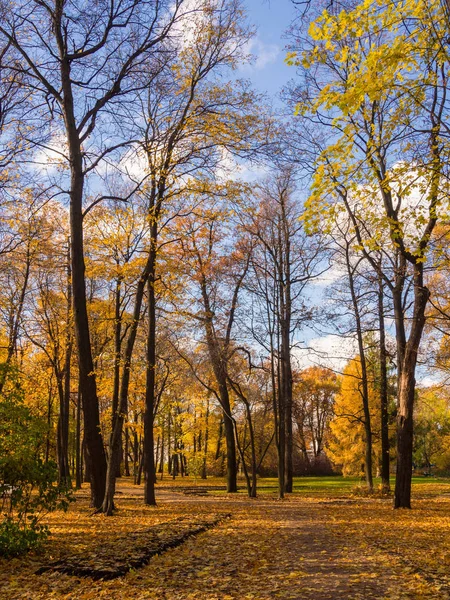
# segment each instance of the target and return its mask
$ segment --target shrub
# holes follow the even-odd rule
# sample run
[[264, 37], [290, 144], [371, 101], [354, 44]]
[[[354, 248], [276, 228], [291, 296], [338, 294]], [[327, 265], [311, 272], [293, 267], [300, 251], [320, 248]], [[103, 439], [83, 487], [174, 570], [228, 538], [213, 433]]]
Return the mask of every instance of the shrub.
[[66, 510], [72, 498], [71, 491], [58, 482], [57, 465], [53, 462], [44, 462], [41, 457], [42, 444], [46, 427], [42, 420], [32, 414], [29, 408], [24, 403], [20, 390], [16, 386], [0, 396], [0, 497], [3, 520], [0, 524], [0, 555], [9, 557], [18, 555], [38, 546], [49, 534], [48, 527], [40, 522], [48, 512], [56, 510]]

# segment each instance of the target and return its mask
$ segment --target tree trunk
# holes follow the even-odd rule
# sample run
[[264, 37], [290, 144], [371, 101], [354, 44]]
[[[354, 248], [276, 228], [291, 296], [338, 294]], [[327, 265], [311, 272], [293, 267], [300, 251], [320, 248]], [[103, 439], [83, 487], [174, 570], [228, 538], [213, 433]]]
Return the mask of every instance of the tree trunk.
[[230, 406], [228, 390], [225, 383], [225, 386], [222, 385], [220, 394], [223, 411], [224, 429], [226, 444], [227, 470], [227, 493], [233, 493], [237, 492], [237, 472], [236, 451], [233, 420], [231, 416], [231, 406]]
[[151, 250], [151, 266], [150, 273], [147, 285], [148, 301], [148, 316], [147, 359], [145, 404], [144, 421], [144, 468], [146, 475], [144, 495], [144, 504], [156, 506], [155, 487], [155, 481], [154, 432], [154, 420], [156, 384], [156, 309], [155, 288], [156, 246], [156, 224], [151, 226], [154, 231], [152, 237], [153, 246]]
[[127, 427], [125, 430], [125, 438], [124, 459], [124, 472], [126, 477], [130, 477], [129, 460], [129, 446], [130, 442], [129, 435], [129, 431]]
[[281, 343], [281, 354], [280, 352], [283, 392], [283, 405], [285, 423], [284, 427], [285, 443], [285, 469], [284, 476], [286, 493], [292, 493], [293, 489], [293, 441], [292, 384], [291, 349], [291, 326], [292, 312], [291, 289], [291, 258], [290, 251], [291, 247], [290, 232], [290, 224], [287, 220], [284, 191], [280, 196], [281, 221], [279, 225], [278, 236], [279, 254], [278, 258], [279, 298], [279, 320]]
[[209, 395], [207, 398], [207, 402], [205, 420], [205, 433], [203, 447], [203, 460], [202, 465], [201, 478], [205, 480], [207, 479], [207, 456], [208, 450], [209, 428], [209, 408], [210, 410]]
[[68, 240], [67, 263], [67, 301], [66, 324], [66, 343], [64, 367], [63, 375], [64, 381], [64, 386], [60, 394], [60, 408], [58, 424], [58, 459], [59, 481], [70, 487], [71, 483], [69, 461], [69, 417], [70, 409], [71, 375], [72, 342], [71, 323], [72, 300], [71, 279], [71, 256], [70, 239]]
[[[58, 373], [57, 385], [59, 401], [59, 413], [57, 427], [57, 452], [58, 478], [59, 482], [70, 487], [70, 471], [68, 459], [68, 415], [66, 411], [65, 391], [65, 387], [62, 380], [63, 376], [63, 373]], [[67, 420], [67, 437], [66, 435], [65, 426]]]
[[423, 284], [423, 266], [420, 262], [414, 266], [414, 306], [410, 332], [403, 356], [398, 359], [403, 363], [399, 367], [400, 372], [398, 384], [397, 440], [397, 462], [394, 508], [411, 508], [412, 455], [413, 451], [413, 411], [415, 395], [415, 372], [417, 361], [417, 355], [425, 322], [425, 311], [429, 296], [429, 291]]
[[[114, 333], [114, 367], [113, 384], [112, 407], [112, 429], [114, 426], [114, 416], [118, 410], [119, 406], [120, 369], [122, 332], [121, 305], [121, 285], [122, 279], [120, 275], [116, 280], [115, 299], [115, 310]], [[116, 470], [115, 474], [116, 478], [121, 476], [121, 453], [119, 449], [119, 456], [116, 461]], [[120, 433], [120, 450], [122, 447], [122, 430]]]
[[76, 433], [75, 456], [76, 454], [75, 463], [75, 472], [76, 488], [81, 490], [82, 484], [82, 472], [81, 449], [81, 398], [80, 389], [78, 389], [77, 399], [76, 426]]
[[[140, 318], [145, 287], [148, 280], [148, 274], [151, 267], [151, 257], [150, 253], [147, 262], [138, 282], [135, 298], [133, 313], [133, 321], [125, 345], [122, 375], [118, 392], [118, 404], [117, 409], [113, 417], [113, 427], [110, 440], [110, 454], [108, 464], [107, 482], [104, 501], [102, 511], [111, 516], [113, 510], [115, 489], [115, 482], [117, 470], [117, 465], [120, 459], [121, 443], [124, 419], [128, 412], [128, 396], [132, 357]], [[116, 336], [116, 350], [119, 346], [119, 355], [120, 357], [120, 349], [118, 342], [120, 343]], [[115, 465], [113, 471], [112, 465]], [[110, 462], [111, 468], [108, 467]]]
[[87, 307], [83, 231], [83, 199], [84, 177], [82, 149], [75, 118], [75, 110], [71, 84], [70, 63], [65, 53], [61, 30], [58, 28], [57, 35], [60, 51], [61, 82], [63, 94], [63, 110], [70, 162], [70, 230], [72, 247], [71, 258], [73, 301], [75, 331], [78, 353], [80, 385], [83, 405], [84, 425], [84, 436], [91, 474], [91, 503], [96, 508], [101, 508], [105, 494], [107, 463], [100, 426], [100, 418], [95, 373], [92, 354]]
[[372, 441], [372, 434], [369, 398], [368, 374], [364, 344], [362, 326], [358, 298], [355, 287], [354, 274], [354, 269], [351, 264], [350, 248], [350, 244], [346, 239], [346, 264], [350, 290], [355, 320], [361, 371], [361, 382], [362, 386], [361, 395], [364, 417], [363, 422], [365, 434], [365, 475], [367, 487], [370, 492], [373, 491]]
[[390, 488], [390, 455], [389, 432], [388, 395], [387, 358], [384, 312], [384, 297], [383, 280], [381, 274], [381, 264], [378, 276], [378, 283], [379, 287], [378, 296], [379, 328], [380, 358], [380, 381], [379, 385], [380, 401], [381, 431], [381, 481], [383, 491], [389, 492]]
[[52, 416], [53, 394], [53, 388], [51, 378], [50, 381], [48, 393], [47, 410], [47, 422], [46, 443], [45, 458], [45, 462], [48, 463], [50, 456], [50, 437], [52, 426]]
[[9, 334], [7, 353], [6, 359], [2, 365], [2, 368], [0, 372], [0, 394], [1, 394], [9, 374], [9, 372], [13, 358], [16, 353], [20, 327], [25, 301], [31, 267], [31, 258], [29, 244], [27, 246], [24, 278], [21, 289], [15, 313], [12, 317], [11, 327]]
[[227, 378], [225, 358], [221, 356], [220, 348], [214, 334], [214, 330], [212, 322], [212, 314], [206, 290], [206, 286], [202, 284], [202, 294], [206, 313], [205, 326], [206, 336], [210, 360], [218, 387], [218, 394], [223, 414], [224, 431], [226, 443], [227, 473], [227, 493], [233, 493], [237, 492], [237, 477], [236, 448], [233, 419], [231, 413], [231, 408], [227, 383]]

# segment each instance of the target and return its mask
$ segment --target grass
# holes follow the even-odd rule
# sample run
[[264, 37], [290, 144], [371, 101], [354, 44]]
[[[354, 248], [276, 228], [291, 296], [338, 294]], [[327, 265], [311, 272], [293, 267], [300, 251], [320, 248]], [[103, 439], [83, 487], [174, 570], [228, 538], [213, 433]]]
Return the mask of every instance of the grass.
[[[349, 495], [359, 488], [365, 489], [365, 481], [358, 477], [328, 476], [303, 476], [294, 478], [293, 493], [310, 497]], [[174, 479], [164, 479], [158, 483], [157, 487], [186, 487], [195, 486], [203, 488], [215, 488], [220, 487], [224, 489], [211, 489], [210, 493], [219, 496], [225, 494], [225, 479], [218, 477], [211, 477], [206, 480], [185, 477]], [[442, 486], [449, 485], [448, 491], [450, 494], [450, 478], [415, 476], [412, 480], [413, 495], [434, 495], [439, 492], [443, 492]], [[257, 494], [278, 494], [278, 482], [276, 477], [270, 478], [259, 478], [257, 485]], [[247, 494], [245, 480], [239, 477], [238, 486], [238, 494]], [[374, 489], [381, 485], [381, 478], [374, 478]], [[395, 487], [395, 478], [391, 476], [391, 489]]]

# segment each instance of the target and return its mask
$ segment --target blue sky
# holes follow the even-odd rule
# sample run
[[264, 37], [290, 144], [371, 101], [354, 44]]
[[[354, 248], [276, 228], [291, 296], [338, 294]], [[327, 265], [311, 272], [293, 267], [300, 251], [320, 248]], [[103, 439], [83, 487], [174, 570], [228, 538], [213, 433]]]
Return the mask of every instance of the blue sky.
[[249, 22], [258, 29], [250, 50], [257, 60], [251, 65], [245, 66], [241, 71], [242, 75], [251, 80], [256, 88], [273, 96], [277, 95], [281, 89], [295, 74], [294, 70], [286, 65], [284, 61], [286, 53], [284, 49], [287, 41], [284, 37], [285, 33], [292, 21], [295, 13], [291, 0], [243, 0], [247, 9]]

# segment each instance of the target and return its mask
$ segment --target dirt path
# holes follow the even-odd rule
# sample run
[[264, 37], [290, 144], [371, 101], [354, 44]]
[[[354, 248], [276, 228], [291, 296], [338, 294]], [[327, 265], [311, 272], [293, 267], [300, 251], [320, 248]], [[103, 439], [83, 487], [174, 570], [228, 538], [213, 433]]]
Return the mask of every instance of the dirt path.
[[[444, 589], [427, 580], [403, 561], [400, 555], [387, 551], [373, 543], [379, 522], [392, 517], [391, 507], [382, 503], [324, 501], [316, 499], [295, 497], [282, 502], [263, 496], [254, 501], [243, 497], [189, 496], [166, 489], [158, 490], [159, 507], [155, 509], [143, 508], [137, 496], [142, 493], [131, 486], [121, 486], [118, 501], [123, 508], [115, 518], [91, 517], [86, 509], [85, 514], [79, 517], [79, 529], [68, 534], [61, 523], [60, 531], [56, 526], [52, 544], [47, 551], [55, 554], [66, 546], [72, 549], [82, 536], [89, 551], [106, 541], [115, 527], [122, 527], [122, 534], [153, 522], [157, 523], [189, 512], [206, 513], [217, 511], [230, 512], [233, 517], [218, 526], [155, 558], [146, 566], [114, 581], [96, 581], [56, 573], [39, 576], [34, 574], [37, 567], [49, 557], [45, 555], [31, 559], [26, 563], [16, 560], [12, 564], [0, 563], [0, 570], [5, 566], [14, 569], [12, 573], [7, 572], [0, 582], [0, 598], [7, 600], [40, 600], [51, 598], [78, 600], [105, 598], [112, 600], [262, 600], [280, 598], [284, 600], [351, 600], [429, 598], [443, 600], [449, 597]], [[372, 537], [365, 535], [366, 526]]]

